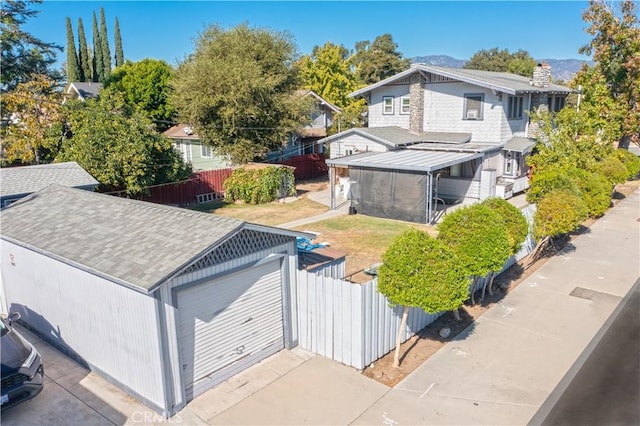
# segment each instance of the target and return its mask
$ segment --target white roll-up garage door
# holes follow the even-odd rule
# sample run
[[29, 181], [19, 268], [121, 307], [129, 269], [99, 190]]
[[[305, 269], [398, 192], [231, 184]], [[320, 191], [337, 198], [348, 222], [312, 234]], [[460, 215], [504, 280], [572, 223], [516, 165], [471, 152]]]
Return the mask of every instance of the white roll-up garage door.
[[179, 340], [184, 383], [187, 401], [211, 387], [280, 350], [284, 347], [284, 336], [282, 294], [282, 281], [280, 269], [280, 260], [278, 259], [234, 274], [178, 291]]

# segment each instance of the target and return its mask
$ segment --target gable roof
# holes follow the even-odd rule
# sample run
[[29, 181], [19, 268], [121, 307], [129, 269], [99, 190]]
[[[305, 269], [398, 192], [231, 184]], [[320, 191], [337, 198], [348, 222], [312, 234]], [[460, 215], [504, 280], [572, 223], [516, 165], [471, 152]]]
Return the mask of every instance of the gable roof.
[[68, 187], [83, 188], [93, 188], [100, 183], [75, 162], [65, 162], [63, 163], [57, 163], [38, 165], [0, 168], [0, 197], [5, 198], [23, 196], [30, 194], [46, 187], [53, 183]]
[[563, 94], [576, 93], [576, 91], [568, 87], [555, 84], [550, 84], [546, 87], [535, 87], [530, 84], [531, 78], [505, 72], [497, 72], [451, 68], [419, 64], [413, 64], [410, 68], [406, 70], [379, 82], [368, 86], [354, 92], [349, 95], [350, 97], [361, 96], [366, 94], [377, 88], [393, 83], [410, 75], [416, 73], [424, 74], [430, 73], [486, 88], [513, 95], [527, 93], [552, 93]]
[[323, 105], [325, 105], [335, 112], [337, 113], [341, 112], [341, 109], [333, 104], [329, 102], [314, 92], [314, 91], [306, 89], [301, 89], [303, 90], [298, 90], [297, 92], [301, 97], [305, 97], [310, 95], [313, 97]]
[[2, 222], [2, 239], [46, 255], [94, 274], [145, 293], [150, 293], [160, 284], [190, 265], [214, 247], [241, 230], [245, 229], [296, 237], [308, 234], [276, 228], [256, 225], [195, 211], [52, 185], [11, 205], [0, 213]]
[[175, 139], [181, 139], [200, 140], [200, 137], [196, 134], [194, 129], [190, 125], [186, 124], [178, 124], [171, 127], [162, 133], [162, 135], [168, 138]]
[[468, 142], [472, 135], [468, 133], [442, 132], [427, 132], [415, 133], [397, 126], [390, 126], [386, 127], [353, 128], [320, 140], [317, 143], [329, 143], [353, 134], [359, 135], [367, 138], [375, 142], [394, 148], [415, 144], [428, 142], [439, 143], [451, 143], [456, 144]]
[[99, 93], [103, 86], [102, 83], [94, 82], [71, 82], [66, 92], [66, 93], [70, 93], [73, 91], [78, 95], [79, 99], [84, 100], [91, 98], [97, 97]]

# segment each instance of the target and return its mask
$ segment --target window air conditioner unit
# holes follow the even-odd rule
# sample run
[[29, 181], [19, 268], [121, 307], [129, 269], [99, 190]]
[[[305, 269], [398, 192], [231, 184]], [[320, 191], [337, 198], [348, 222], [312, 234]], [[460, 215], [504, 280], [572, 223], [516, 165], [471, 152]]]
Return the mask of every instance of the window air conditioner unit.
[[466, 116], [467, 119], [477, 119], [479, 115], [478, 112], [478, 110], [468, 110]]

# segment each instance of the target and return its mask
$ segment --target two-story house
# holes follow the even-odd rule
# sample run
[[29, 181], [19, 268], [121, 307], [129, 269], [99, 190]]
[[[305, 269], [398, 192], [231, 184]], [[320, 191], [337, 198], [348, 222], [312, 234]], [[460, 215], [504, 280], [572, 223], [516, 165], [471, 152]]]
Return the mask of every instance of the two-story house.
[[174, 148], [182, 157], [185, 163], [191, 164], [194, 172], [227, 168], [231, 166], [231, 161], [228, 156], [221, 155], [217, 154], [214, 148], [209, 145], [203, 143], [201, 139], [195, 132], [191, 126], [184, 124], [177, 124], [163, 132], [163, 136], [171, 140]]
[[311, 90], [299, 90], [295, 94], [301, 98], [310, 97], [313, 104], [310, 120], [310, 124], [306, 125], [300, 132], [290, 135], [286, 144], [281, 149], [269, 152], [267, 156], [268, 161], [280, 161], [295, 156], [310, 154], [323, 153], [323, 149], [324, 145], [317, 142], [326, 137], [328, 131], [334, 124], [336, 114], [340, 113], [341, 109], [326, 100]]
[[410, 69], [354, 92], [350, 96], [364, 96], [368, 102], [369, 127], [351, 129], [320, 140], [329, 149], [330, 159], [326, 161], [330, 169], [332, 207], [339, 191], [350, 198], [355, 209], [362, 214], [427, 223], [434, 221], [437, 201], [473, 201], [495, 196], [507, 198], [528, 188], [527, 168], [525, 158], [535, 144], [533, 137], [535, 124], [529, 121], [529, 112], [541, 108], [557, 111], [564, 107], [566, 96], [574, 91], [569, 88], [551, 83], [551, 69], [545, 65], [537, 65], [531, 78], [508, 73], [448, 68], [415, 64]]

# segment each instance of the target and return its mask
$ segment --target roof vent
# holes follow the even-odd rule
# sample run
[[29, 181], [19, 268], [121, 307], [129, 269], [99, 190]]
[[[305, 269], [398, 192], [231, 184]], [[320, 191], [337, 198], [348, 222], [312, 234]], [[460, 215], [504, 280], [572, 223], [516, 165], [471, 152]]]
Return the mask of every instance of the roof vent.
[[183, 128], [184, 132], [184, 133], [188, 135], [192, 135], [194, 133], [193, 130], [190, 126], [187, 126]]

